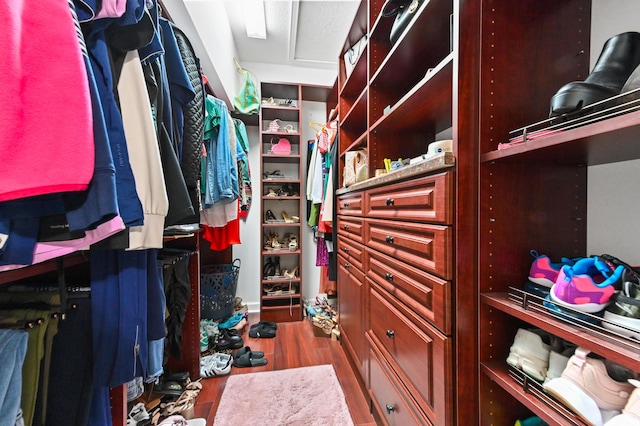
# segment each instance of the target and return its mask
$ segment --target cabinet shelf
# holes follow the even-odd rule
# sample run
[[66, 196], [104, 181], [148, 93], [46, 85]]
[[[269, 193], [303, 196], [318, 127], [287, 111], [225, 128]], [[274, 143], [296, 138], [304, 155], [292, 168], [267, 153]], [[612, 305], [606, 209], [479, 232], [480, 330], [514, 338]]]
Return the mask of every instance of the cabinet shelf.
[[520, 304], [510, 300], [508, 293], [486, 293], [481, 295], [481, 300], [485, 304], [526, 322], [532, 326], [543, 329], [554, 335], [590, 350], [604, 357], [636, 371], [640, 360], [640, 342], [635, 342], [601, 332], [596, 329], [589, 330], [558, 319], [552, 314], [541, 310], [525, 309]]
[[[265, 163], [297, 163], [301, 160], [301, 155], [299, 154], [280, 155], [276, 154], [263, 154], [263, 159]], [[271, 180], [265, 178], [265, 182]]]
[[347, 79], [340, 93], [340, 96], [346, 99], [356, 99], [366, 86], [367, 84], [367, 66], [368, 42], [356, 63], [350, 75]]
[[504, 149], [488, 152], [481, 156], [481, 162], [490, 162], [497, 161], [522, 163], [527, 162], [540, 162], [571, 165], [597, 165], [629, 160], [640, 159], [640, 144], [638, 144], [638, 134], [640, 130], [640, 111], [635, 111], [613, 118], [556, 133]]
[[412, 132], [439, 132], [452, 126], [452, 104], [453, 54], [450, 54], [408, 92], [394, 104], [386, 114], [382, 115], [382, 111], [377, 115], [371, 127], [371, 132], [385, 135], [392, 133], [411, 131]]
[[0, 274], [0, 285], [37, 276], [57, 271], [58, 267], [58, 262], [61, 262], [63, 267], [66, 268], [87, 263], [88, 259], [84, 252], [76, 252], [57, 259], [51, 260], [17, 269], [5, 271]]
[[550, 424], [559, 425], [585, 425], [575, 415], [544, 393], [538, 390], [536, 386], [528, 385], [526, 381], [523, 383], [515, 380], [511, 375], [506, 362], [492, 361], [494, 362], [484, 362], [480, 364], [481, 371], [503, 389], [546, 422]]

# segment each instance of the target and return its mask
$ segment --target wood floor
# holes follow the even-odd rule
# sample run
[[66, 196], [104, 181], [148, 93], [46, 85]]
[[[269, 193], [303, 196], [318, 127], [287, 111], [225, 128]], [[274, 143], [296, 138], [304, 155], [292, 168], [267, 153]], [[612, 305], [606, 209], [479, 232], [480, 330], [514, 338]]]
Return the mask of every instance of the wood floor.
[[[354, 424], [358, 426], [370, 426], [376, 424], [369, 410], [369, 406], [340, 343], [329, 338], [314, 334], [314, 327], [307, 319], [299, 322], [279, 323], [275, 339], [251, 338], [247, 335], [249, 327], [246, 327], [243, 335], [244, 343], [253, 350], [265, 352], [265, 358], [269, 361], [266, 366], [247, 368], [232, 367], [231, 375], [237, 374], [293, 368], [326, 364], [332, 364], [342, 387]], [[228, 376], [202, 379], [203, 388], [198, 397], [195, 409], [195, 417], [207, 418], [207, 426], [212, 425], [221, 395], [224, 389]], [[260, 319], [253, 314], [248, 317], [251, 325]], [[318, 400], [309, 402], [315, 404], [322, 404], [322, 393], [318, 393]]]

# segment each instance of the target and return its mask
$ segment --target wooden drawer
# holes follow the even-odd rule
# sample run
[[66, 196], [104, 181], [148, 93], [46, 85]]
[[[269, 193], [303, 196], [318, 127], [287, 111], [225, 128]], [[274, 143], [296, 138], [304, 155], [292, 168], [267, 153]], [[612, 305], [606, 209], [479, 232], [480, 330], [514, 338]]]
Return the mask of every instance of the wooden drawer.
[[361, 243], [363, 242], [363, 234], [362, 230], [363, 226], [363, 222], [362, 218], [345, 216], [338, 216], [337, 220], [338, 222], [338, 234], [346, 237], [347, 239], [354, 240]]
[[366, 291], [365, 288], [365, 281], [363, 273], [351, 267], [342, 255], [338, 255], [338, 294], [340, 294], [338, 306], [340, 327], [342, 331], [341, 341], [344, 346], [350, 353], [357, 366], [362, 377], [366, 377], [366, 356], [364, 339], [365, 304]]
[[442, 279], [416, 268], [375, 251], [366, 249], [365, 254], [367, 268], [366, 275], [395, 297], [410, 309], [416, 312], [429, 321], [446, 335], [451, 335], [451, 282]]
[[409, 392], [413, 396], [428, 418], [436, 425], [450, 425], [452, 418], [452, 341], [413, 312], [397, 303], [383, 290], [367, 278], [370, 288], [370, 327], [367, 333], [372, 343], [377, 346]]
[[355, 192], [342, 195], [337, 198], [338, 205], [337, 210], [338, 215], [353, 215], [362, 216], [364, 209], [363, 202], [364, 200], [362, 192]]
[[430, 222], [446, 224], [453, 224], [453, 171], [448, 172], [367, 190], [365, 194], [365, 216], [370, 217], [394, 219], [423, 222]]
[[353, 241], [353, 239], [348, 238], [343, 235], [338, 235], [338, 249], [340, 254], [345, 257], [346, 260], [364, 272], [363, 265], [365, 257], [365, 251], [364, 247], [360, 244]]
[[423, 224], [374, 219], [365, 219], [364, 243], [368, 248], [372, 248], [399, 260], [439, 276], [450, 281], [453, 277], [452, 245], [453, 235], [452, 228], [448, 226]]
[[385, 425], [395, 426], [414, 425], [431, 425], [428, 421], [420, 415], [420, 411], [409, 402], [400, 387], [393, 378], [392, 374], [381, 356], [375, 349], [370, 347], [370, 391], [374, 407], [383, 421]]

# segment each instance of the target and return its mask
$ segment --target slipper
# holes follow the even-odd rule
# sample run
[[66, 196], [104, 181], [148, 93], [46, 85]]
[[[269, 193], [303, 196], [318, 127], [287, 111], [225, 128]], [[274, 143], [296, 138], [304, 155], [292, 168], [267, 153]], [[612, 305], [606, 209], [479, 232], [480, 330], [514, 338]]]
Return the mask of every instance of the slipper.
[[267, 364], [268, 360], [264, 358], [255, 359], [251, 357], [251, 352], [248, 352], [243, 355], [239, 356], [240, 357], [234, 359], [233, 365], [236, 367], [250, 367], [263, 366]]
[[256, 338], [274, 338], [276, 334], [276, 330], [272, 328], [268, 327], [263, 324], [258, 323], [252, 326], [249, 331], [249, 337]]
[[247, 353], [251, 353], [251, 358], [263, 358], [264, 356], [264, 352], [260, 351], [252, 351], [250, 347], [246, 346], [240, 349], [239, 349], [233, 354], [233, 358], [235, 359]]
[[263, 325], [269, 328], [271, 328], [275, 330], [277, 329], [277, 323], [269, 321], [261, 320], [256, 325], [262, 324]]

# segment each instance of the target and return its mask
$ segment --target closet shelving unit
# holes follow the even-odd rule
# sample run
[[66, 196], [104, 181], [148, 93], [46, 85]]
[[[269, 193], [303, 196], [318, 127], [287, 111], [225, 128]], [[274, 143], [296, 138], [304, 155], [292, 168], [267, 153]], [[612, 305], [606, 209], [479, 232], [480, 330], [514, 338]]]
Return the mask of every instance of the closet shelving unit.
[[[634, 111], [589, 123], [585, 123], [505, 149], [497, 150], [497, 143], [508, 142], [510, 131], [544, 120], [548, 115], [550, 98], [565, 82], [585, 80], [589, 72], [589, 52], [593, 4], [588, 0], [569, 0], [561, 4], [551, 1], [485, 2], [480, 11], [482, 30], [479, 34], [484, 53], [480, 56], [480, 76], [485, 90], [478, 109], [480, 116], [480, 152], [479, 293], [480, 310], [478, 320], [480, 380], [479, 389], [481, 424], [512, 424], [516, 420], [535, 414], [550, 424], [564, 425], [583, 424], [563, 406], [519, 383], [510, 375], [505, 361], [518, 328], [538, 327], [640, 373], [640, 343], [622, 338], [596, 327], [580, 327], [562, 320], [543, 309], [536, 310], [508, 297], [526, 281], [532, 260], [529, 251], [533, 249], [552, 258], [585, 256], [600, 253], [587, 253], [587, 184], [590, 167], [640, 159], [640, 112]], [[525, 57], [536, 59], [518, 65], [512, 60], [514, 51], [526, 52]], [[526, 23], [524, 31], [514, 26], [513, 16]]]
[[[298, 321], [302, 319], [302, 289], [303, 283], [302, 258], [303, 252], [302, 241], [302, 220], [303, 180], [302, 151], [306, 146], [301, 139], [301, 116], [302, 86], [295, 84], [273, 83], [262, 82], [261, 87], [261, 99], [268, 101], [262, 103], [259, 116], [261, 149], [260, 159], [261, 167], [261, 262], [263, 269], [260, 274], [261, 280], [260, 315], [263, 320], [278, 322]], [[272, 152], [272, 145], [277, 143], [280, 138], [286, 138], [291, 146], [291, 154], [280, 154]], [[269, 274], [265, 265], [270, 262], [279, 264], [279, 274]], [[287, 234], [293, 235], [297, 241], [297, 248], [290, 248], [285, 240]], [[281, 247], [268, 246], [272, 235], [276, 235], [275, 239]], [[267, 218], [268, 211], [273, 213], [275, 220]], [[277, 122], [277, 129], [270, 128], [271, 122]], [[289, 272], [289, 277], [285, 276], [285, 271]], [[294, 216], [300, 218], [296, 223]], [[294, 269], [297, 273], [292, 277]]]

